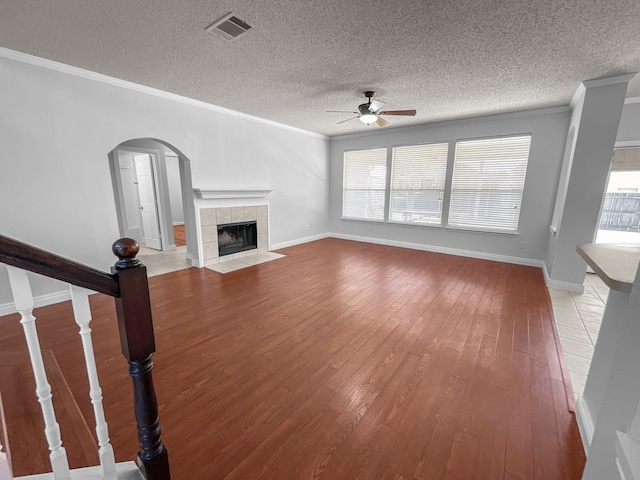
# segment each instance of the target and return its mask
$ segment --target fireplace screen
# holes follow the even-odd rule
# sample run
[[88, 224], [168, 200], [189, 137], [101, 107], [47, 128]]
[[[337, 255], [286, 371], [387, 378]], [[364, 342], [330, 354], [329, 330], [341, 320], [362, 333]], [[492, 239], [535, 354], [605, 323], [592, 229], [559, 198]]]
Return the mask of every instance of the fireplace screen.
[[249, 250], [257, 248], [257, 224], [255, 220], [248, 222], [242, 222], [220, 225], [218, 225], [218, 235], [219, 255], [220, 257], [243, 251]]

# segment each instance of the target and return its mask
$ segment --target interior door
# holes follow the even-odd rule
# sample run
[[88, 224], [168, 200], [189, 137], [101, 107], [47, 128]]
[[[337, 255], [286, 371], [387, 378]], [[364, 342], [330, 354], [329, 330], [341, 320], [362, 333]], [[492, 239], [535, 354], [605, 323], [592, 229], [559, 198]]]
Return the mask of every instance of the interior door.
[[139, 207], [141, 220], [142, 240], [146, 247], [161, 250], [161, 241], [154, 180], [152, 164], [152, 156], [149, 154], [135, 154], [135, 160], [136, 174], [138, 185]]

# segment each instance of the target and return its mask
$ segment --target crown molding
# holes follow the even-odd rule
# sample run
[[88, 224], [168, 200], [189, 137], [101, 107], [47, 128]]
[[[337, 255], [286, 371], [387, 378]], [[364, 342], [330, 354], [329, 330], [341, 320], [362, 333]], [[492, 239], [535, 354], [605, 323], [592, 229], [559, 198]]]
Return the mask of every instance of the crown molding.
[[379, 136], [384, 133], [396, 130], [411, 131], [418, 131], [428, 127], [454, 126], [455, 125], [475, 123], [487, 121], [497, 121], [531, 116], [552, 114], [570, 111], [570, 107], [567, 105], [560, 106], [539, 108], [528, 110], [521, 110], [510, 112], [481, 115], [456, 119], [428, 122], [422, 124], [405, 126], [391, 127], [386, 127], [384, 132], [376, 131], [372, 132], [352, 133], [332, 136], [331, 140], [339, 140], [347, 138], [357, 138], [371, 136]]
[[634, 78], [637, 72], [630, 73], [619, 75], [607, 77], [602, 77], [583, 81], [582, 84], [586, 88], [591, 88], [621, 83], [627, 83]]
[[154, 88], [91, 71], [24, 53], [0, 47], [0, 57], [62, 73], [146, 94], [203, 109], [236, 117], [317, 138], [328, 139], [328, 136], [262, 118], [239, 112], [205, 102]]
[[[637, 72], [620, 75], [607, 77], [603, 77], [582, 81], [574, 93], [569, 105], [572, 110], [576, 105], [581, 97], [585, 93], [587, 88], [591, 88], [621, 83], [627, 83], [634, 78]], [[636, 103], [631, 99], [626, 99], [624, 103]], [[640, 97], [635, 100], [640, 102]]]

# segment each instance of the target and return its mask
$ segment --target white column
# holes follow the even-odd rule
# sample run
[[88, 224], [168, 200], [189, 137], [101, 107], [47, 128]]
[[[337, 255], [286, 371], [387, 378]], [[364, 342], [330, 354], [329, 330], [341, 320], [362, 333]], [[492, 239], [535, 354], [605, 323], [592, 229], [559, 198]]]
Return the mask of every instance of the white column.
[[[637, 414], [640, 402], [640, 377], [639, 373], [640, 357], [640, 270], [637, 271], [631, 293], [618, 292], [613, 297], [610, 293], [600, 333], [596, 343], [594, 355], [585, 390], [583, 403], [593, 412], [589, 411], [594, 428], [591, 443], [588, 449], [586, 466], [583, 475], [583, 480], [640, 480], [640, 447], [637, 440], [634, 436], [638, 428]], [[622, 302], [622, 307], [614, 309], [609, 308], [610, 302]], [[606, 355], [596, 355], [604, 349], [608, 351]], [[616, 314], [616, 318], [605, 318], [612, 313]], [[610, 329], [616, 330], [612, 335], [607, 334]]]
[[47, 379], [35, 322], [35, 318], [32, 314], [34, 302], [28, 277], [26, 271], [7, 265], [8, 274], [16, 308], [21, 316], [21, 320], [28, 348], [36, 384], [36, 392], [42, 411], [45, 424], [45, 433], [50, 453], [50, 459], [55, 480], [70, 480], [69, 466], [65, 449], [62, 445], [60, 429], [56, 419], [52, 400], [51, 387]]
[[102, 392], [99, 382], [92, 341], [90, 324], [91, 314], [87, 289], [70, 285], [71, 296], [75, 320], [80, 328], [79, 333], [81, 337], [90, 389], [90, 397], [93, 407], [96, 425], [95, 430], [97, 435], [99, 447], [98, 452], [103, 471], [104, 480], [117, 480], [116, 468], [113, 448], [109, 441], [108, 426], [105, 418], [102, 400]]
[[592, 242], [597, 229], [602, 201], [605, 191], [628, 83], [636, 74], [629, 74], [583, 81], [572, 101], [573, 112], [570, 126], [576, 134], [568, 139], [572, 143], [568, 147], [567, 157], [564, 161], [571, 165], [561, 187], [566, 190], [566, 195], [557, 199], [564, 204], [557, 205], [555, 232], [550, 233], [547, 255], [545, 263], [549, 279], [548, 285], [582, 292], [586, 268], [584, 263], [575, 250], [576, 245]]

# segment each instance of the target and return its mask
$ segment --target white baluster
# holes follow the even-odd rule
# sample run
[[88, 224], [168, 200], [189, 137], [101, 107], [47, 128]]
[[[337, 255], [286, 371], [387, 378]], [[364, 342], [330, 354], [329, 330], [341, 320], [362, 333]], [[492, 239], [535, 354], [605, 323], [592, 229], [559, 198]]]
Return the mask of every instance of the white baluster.
[[36, 392], [42, 411], [45, 424], [45, 432], [50, 452], [50, 459], [55, 480], [70, 480], [70, 474], [66, 451], [63, 446], [59, 427], [56, 418], [52, 400], [51, 387], [47, 379], [35, 322], [35, 318], [32, 314], [34, 302], [28, 277], [26, 271], [11, 266], [7, 266], [11, 288], [16, 307], [21, 316], [21, 322], [27, 343], [36, 384]]
[[8, 442], [8, 438], [6, 426], [6, 422], [1, 395], [0, 396], [0, 480], [13, 480]]
[[102, 400], [102, 391], [99, 382], [89, 324], [92, 320], [87, 290], [70, 284], [70, 289], [75, 321], [81, 327], [79, 332], [82, 342], [90, 389], [90, 396], [93, 407], [96, 424], [95, 428], [98, 440], [99, 448], [98, 452], [103, 470], [104, 480], [117, 480], [116, 466], [113, 448], [109, 441], [108, 428], [105, 418]]
[[7, 455], [2, 449], [2, 445], [0, 445], [0, 480], [12, 480], [13, 478], [11, 471], [11, 469]]

